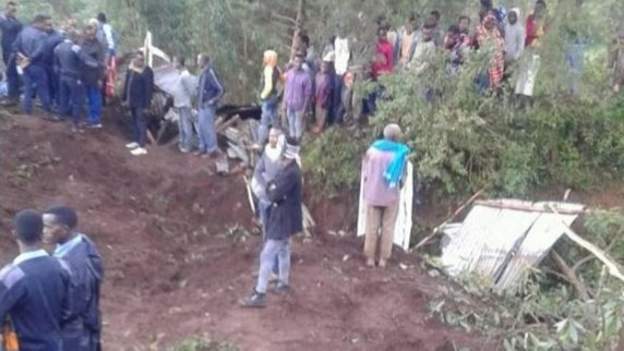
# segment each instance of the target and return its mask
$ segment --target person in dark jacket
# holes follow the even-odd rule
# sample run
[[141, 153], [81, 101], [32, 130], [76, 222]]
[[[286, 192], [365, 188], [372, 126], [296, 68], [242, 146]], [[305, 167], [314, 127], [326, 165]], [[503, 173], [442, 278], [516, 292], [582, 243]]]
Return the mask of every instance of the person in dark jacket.
[[14, 235], [18, 243], [20, 254], [13, 262], [0, 271], [0, 321], [4, 322], [9, 316], [17, 333], [20, 351], [63, 351], [61, 329], [71, 309], [71, 305], [69, 293], [71, 286], [71, 275], [68, 265], [62, 261], [48, 255], [42, 248], [42, 236], [43, 224], [41, 214], [32, 210], [24, 210], [17, 214], [14, 221]]
[[123, 93], [122, 100], [126, 106], [130, 109], [133, 121], [134, 141], [126, 145], [127, 149], [131, 149], [131, 155], [138, 156], [147, 154], [145, 147], [146, 142], [147, 126], [145, 115], [146, 110], [150, 108], [153, 91], [153, 86], [154, 82], [152, 69], [145, 64], [145, 58], [142, 51], [138, 51], [127, 72]]
[[45, 51], [47, 35], [46, 29], [51, 25], [51, 17], [44, 15], [37, 15], [34, 19], [31, 25], [23, 29], [14, 43], [14, 50], [17, 56], [17, 64], [23, 70], [24, 90], [24, 97], [22, 105], [22, 109], [25, 114], [32, 114], [32, 99], [34, 95], [34, 89], [37, 88], [37, 95], [41, 101], [43, 108], [46, 112], [51, 112], [51, 106], [48, 75], [45, 65]]
[[207, 155], [216, 156], [218, 152], [217, 137], [215, 127], [215, 117], [218, 104], [224, 93], [224, 89], [212, 65], [208, 55], [203, 54], [199, 56], [199, 65], [203, 69], [199, 79], [198, 94], [198, 122], [199, 128], [198, 132], [199, 140], [199, 149], [196, 155], [201, 156]]
[[54, 256], [65, 261], [72, 271], [74, 287], [71, 297], [73, 302], [72, 311], [62, 330], [64, 351], [100, 351], [101, 317], [99, 306], [101, 281], [103, 277], [103, 266], [101, 257], [95, 245], [87, 236], [76, 231], [78, 223], [78, 217], [75, 210], [71, 208], [61, 206], [51, 208], [44, 212], [43, 218], [46, 242], [56, 244]]
[[88, 126], [91, 128], [101, 128], [102, 100], [102, 83], [105, 73], [105, 61], [106, 57], [104, 48], [96, 37], [97, 27], [92, 25], [86, 25], [84, 33], [85, 38], [82, 47], [83, 51], [97, 63], [97, 67], [91, 67], [86, 64], [83, 68], [82, 78], [85, 85], [85, 90], [88, 102], [89, 111], [88, 116]]
[[60, 107], [60, 76], [58, 71], [58, 67], [55, 66], [55, 55], [54, 51], [57, 46], [64, 41], [65, 38], [63, 34], [57, 30], [53, 28], [51, 21], [47, 23], [45, 28], [47, 35], [45, 42], [44, 55], [44, 64], [48, 78], [50, 100], [53, 110], [58, 110]]
[[78, 44], [80, 40], [79, 35], [75, 32], [70, 32], [65, 40], [55, 48], [55, 59], [57, 63], [60, 79], [60, 103], [59, 111], [63, 117], [71, 116], [73, 124], [72, 131], [78, 131], [84, 102], [85, 87], [82, 79], [82, 73], [85, 67], [97, 67], [98, 63], [81, 48]]
[[290, 291], [289, 283], [290, 267], [290, 236], [303, 231], [302, 198], [302, 173], [297, 161], [299, 152], [299, 145], [296, 140], [289, 138], [282, 158], [283, 168], [278, 172], [276, 177], [268, 184], [266, 191], [267, 196], [272, 205], [266, 227], [266, 240], [260, 258], [260, 267], [257, 284], [251, 296], [240, 303], [244, 307], [257, 308], [266, 306], [266, 294], [270, 277], [276, 257], [279, 265], [279, 279], [274, 291], [278, 293], [286, 293]]
[[15, 60], [15, 56], [13, 50], [13, 45], [17, 38], [23, 27], [22, 23], [16, 18], [17, 10], [17, 4], [13, 1], [7, 2], [5, 13], [0, 18], [0, 29], [2, 32], [1, 44], [3, 61], [6, 67], [6, 72], [8, 87], [8, 93], [9, 101], [15, 104], [19, 102], [19, 77]]

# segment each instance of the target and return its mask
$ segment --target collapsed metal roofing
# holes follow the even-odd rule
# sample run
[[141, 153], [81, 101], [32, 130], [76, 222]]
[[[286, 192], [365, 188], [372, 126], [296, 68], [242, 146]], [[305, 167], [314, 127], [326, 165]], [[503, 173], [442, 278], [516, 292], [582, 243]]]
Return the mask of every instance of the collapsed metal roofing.
[[[553, 202], [540, 202], [536, 203], [510, 199], [477, 201], [463, 222], [450, 224], [442, 228], [445, 234], [442, 251], [442, 263], [450, 275], [456, 276], [468, 273], [475, 273], [485, 278], [497, 290], [512, 289], [529, 268], [539, 264], [558, 240], [564, 235], [565, 228], [562, 222], [570, 226], [584, 210], [585, 205]], [[553, 213], [548, 206], [554, 207], [560, 215]]]

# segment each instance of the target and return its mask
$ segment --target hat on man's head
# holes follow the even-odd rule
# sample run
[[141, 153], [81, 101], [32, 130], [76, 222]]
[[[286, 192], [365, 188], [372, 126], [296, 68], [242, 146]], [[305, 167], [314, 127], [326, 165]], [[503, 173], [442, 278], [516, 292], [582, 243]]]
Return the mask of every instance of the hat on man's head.
[[298, 159], [300, 150], [300, 145], [298, 141], [292, 138], [288, 137], [287, 139], [286, 137], [286, 144], [284, 154], [284, 158], [292, 160], [294, 160]]
[[56, 206], [58, 207], [53, 207], [47, 210], [44, 214], [50, 214], [55, 217], [57, 222], [66, 226], [70, 229], [74, 229], [78, 223], [78, 218], [77, 214], [75, 210], [69, 207], [63, 206]]
[[34, 243], [42, 239], [41, 238], [43, 229], [43, 221], [40, 213], [30, 209], [19, 211], [19, 213], [14, 217], [14, 223], [15, 231], [19, 240], [28, 244]]

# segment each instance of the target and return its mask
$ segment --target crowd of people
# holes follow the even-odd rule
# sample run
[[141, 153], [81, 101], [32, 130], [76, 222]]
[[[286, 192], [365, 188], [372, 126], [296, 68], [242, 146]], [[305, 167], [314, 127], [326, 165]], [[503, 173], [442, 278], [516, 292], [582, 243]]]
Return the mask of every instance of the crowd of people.
[[[441, 13], [433, 10], [423, 22], [417, 14], [411, 14], [399, 29], [394, 28], [382, 17], [378, 18], [374, 57], [367, 74], [357, 73], [351, 67], [351, 40], [340, 30], [318, 56], [305, 33], [299, 33], [292, 60], [280, 68], [277, 51], [265, 51], [259, 96], [262, 112], [254, 149], [260, 153], [250, 185], [264, 236], [257, 281], [251, 295], [240, 302], [245, 307], [265, 307], [272, 273], [276, 275], [274, 293], [290, 292], [290, 238], [303, 230], [302, 195], [303, 182], [299, 152], [308, 121], [313, 120], [312, 133], [321, 133], [329, 123], [340, 123], [354, 116], [354, 105], [361, 104], [363, 113], [373, 114], [384, 89], [381, 85], [360, 102], [353, 98], [354, 79], [376, 80], [385, 75], [409, 71], [418, 76], [430, 68], [436, 55], [445, 54], [449, 74], [456, 74], [476, 49], [487, 54], [487, 65], [474, 81], [482, 93], [499, 94], [506, 80], [517, 79], [509, 84], [521, 100], [532, 96], [540, 66], [540, 46], [548, 27], [546, 1], [538, 0], [523, 25], [521, 11], [515, 8], [508, 11], [494, 8], [491, 1], [482, 0], [478, 24], [473, 27], [469, 16], [462, 16], [444, 32], [440, 27]], [[22, 350], [100, 350], [99, 286], [103, 275], [102, 261], [93, 242], [85, 235], [77, 232], [77, 212], [67, 207], [55, 207], [41, 213], [28, 209], [17, 214], [14, 233], [21, 254], [0, 272], [0, 323], [10, 317]], [[3, 58], [7, 68], [9, 102], [17, 103], [21, 94], [23, 113], [32, 114], [32, 98], [36, 96], [50, 119], [70, 119], [73, 130], [81, 130], [86, 97], [89, 112], [86, 126], [101, 128], [102, 95], [106, 95], [109, 67], [114, 65], [116, 42], [114, 33], [103, 13], [79, 30], [74, 23], [67, 23], [60, 31], [54, 30], [49, 16], [36, 16], [31, 25], [23, 27], [16, 17], [16, 4], [10, 0], [1, 20]], [[364, 156], [362, 165], [364, 198], [368, 207], [364, 251], [367, 266], [385, 268], [390, 258], [401, 187], [404, 183], [409, 147], [401, 142], [402, 128], [394, 123], [385, 127], [382, 137], [371, 145]], [[184, 153], [194, 152], [197, 156], [214, 158], [220, 155], [215, 126], [216, 110], [226, 90], [208, 55], [202, 53], [196, 61], [201, 70], [198, 79], [189, 72], [185, 57], [175, 61], [181, 76], [173, 92], [173, 107], [179, 117], [179, 150]], [[154, 72], [146, 63], [145, 52], [137, 51], [127, 70], [121, 100], [132, 116], [133, 140], [127, 146], [135, 156], [146, 155], [147, 134], [146, 110], [150, 107], [154, 90]], [[613, 90], [619, 92], [624, 81], [624, 35], [622, 31], [614, 43], [609, 62], [614, 72]], [[42, 247], [44, 242], [57, 245], [51, 258]], [[432, 93], [426, 90], [421, 98], [432, 99]]]
[[91, 128], [101, 128], [102, 107], [106, 96], [110, 96], [115, 74], [116, 36], [105, 15], [101, 13], [84, 25], [78, 25], [75, 20], [67, 20], [61, 25], [55, 28], [51, 16], [37, 14], [29, 25], [23, 25], [17, 17], [17, 3], [8, 0], [4, 14], [0, 17], [1, 43], [4, 63], [6, 68], [7, 96], [2, 105], [12, 105], [21, 103], [22, 112], [27, 115], [33, 115], [33, 98], [38, 98], [46, 119], [57, 121], [66, 120], [70, 121], [72, 130], [79, 131], [84, 127]]

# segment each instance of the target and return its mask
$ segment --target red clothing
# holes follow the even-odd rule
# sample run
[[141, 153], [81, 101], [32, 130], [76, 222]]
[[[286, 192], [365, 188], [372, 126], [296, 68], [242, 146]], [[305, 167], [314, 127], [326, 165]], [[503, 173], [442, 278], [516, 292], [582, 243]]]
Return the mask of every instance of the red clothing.
[[530, 47], [537, 40], [541, 38], [544, 33], [545, 29], [543, 24], [538, 22], [535, 18], [534, 14], [527, 16], [526, 27], [526, 35], [525, 46]]
[[488, 70], [490, 81], [490, 87], [494, 89], [500, 87], [504, 72], [504, 41], [497, 27], [495, 27], [488, 31], [483, 25], [478, 28], [477, 36], [478, 43], [480, 48], [485, 48], [493, 50], [490, 62], [490, 67]]
[[372, 75], [374, 79], [375, 79], [382, 75], [392, 73], [394, 68], [394, 48], [392, 44], [386, 39], [379, 39], [377, 43], [376, 50], [376, 55], [375, 60], [372, 66]]

